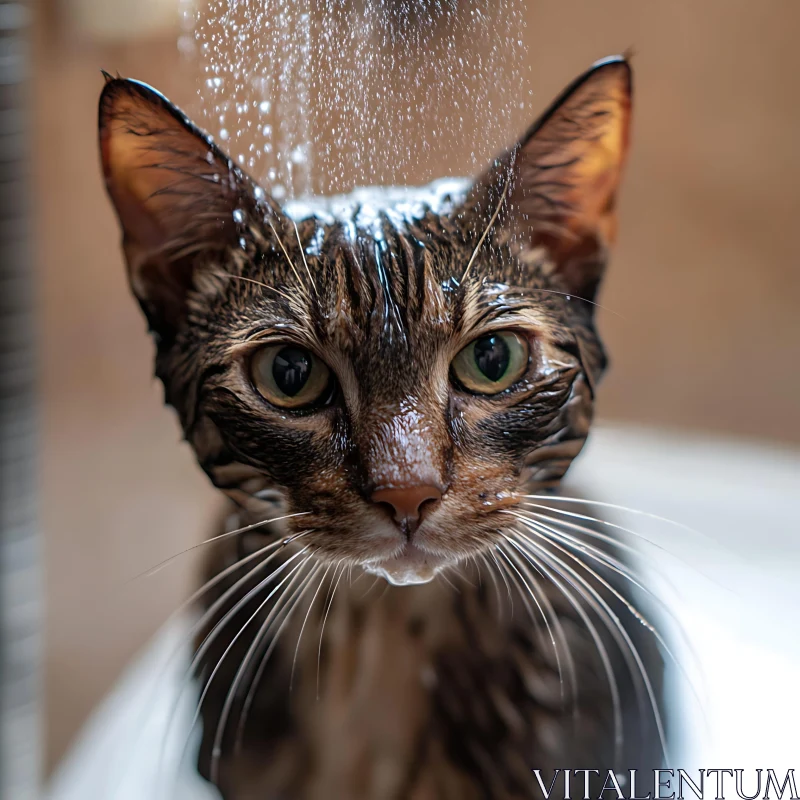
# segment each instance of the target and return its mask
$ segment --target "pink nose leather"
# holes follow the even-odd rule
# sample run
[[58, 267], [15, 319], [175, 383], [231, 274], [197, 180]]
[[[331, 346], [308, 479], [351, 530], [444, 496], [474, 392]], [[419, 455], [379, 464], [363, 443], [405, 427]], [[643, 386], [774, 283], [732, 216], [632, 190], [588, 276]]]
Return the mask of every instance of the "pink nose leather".
[[372, 493], [371, 500], [376, 503], [382, 503], [391, 506], [394, 511], [394, 519], [401, 525], [406, 524], [412, 533], [418, 526], [421, 507], [427, 502], [435, 502], [441, 500], [442, 492], [438, 487], [431, 485], [416, 485], [407, 487], [393, 488], [380, 488]]

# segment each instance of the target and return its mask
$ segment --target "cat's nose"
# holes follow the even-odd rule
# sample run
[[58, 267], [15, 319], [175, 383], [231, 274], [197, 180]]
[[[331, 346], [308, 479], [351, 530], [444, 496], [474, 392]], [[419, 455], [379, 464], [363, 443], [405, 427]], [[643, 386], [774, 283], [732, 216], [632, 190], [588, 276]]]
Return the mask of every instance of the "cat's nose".
[[379, 488], [371, 494], [371, 499], [374, 503], [390, 505], [393, 510], [395, 521], [406, 529], [408, 533], [413, 533], [419, 525], [420, 517], [423, 506], [436, 504], [442, 497], [442, 490], [434, 485], [425, 484], [402, 487]]

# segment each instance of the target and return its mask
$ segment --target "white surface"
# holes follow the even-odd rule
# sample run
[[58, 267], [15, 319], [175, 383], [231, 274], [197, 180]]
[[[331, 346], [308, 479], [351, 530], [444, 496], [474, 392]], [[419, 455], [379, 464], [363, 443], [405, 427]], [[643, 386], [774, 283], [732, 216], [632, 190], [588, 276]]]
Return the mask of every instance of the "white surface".
[[[645, 516], [599, 508], [597, 515], [633, 529], [664, 549], [644, 544], [644, 552], [655, 560], [648, 579], [676, 616], [692, 647], [676, 645], [676, 656], [701, 698], [696, 699], [677, 669], [669, 671], [675, 722], [686, 732], [672, 749], [671, 766], [686, 768], [773, 768], [779, 773], [799, 766], [800, 738], [800, 643], [798, 639], [800, 551], [796, 505], [800, 492], [800, 452], [644, 430], [601, 427], [595, 430], [586, 452], [572, 470], [570, 482], [589, 498], [627, 506], [681, 522], [698, 533]], [[192, 771], [190, 756], [179, 771], [174, 767], [186, 737], [195, 697], [187, 693], [163, 759], [164, 729], [186, 666], [180, 657], [164, 667], [170, 653], [181, 646], [186, 622], [161, 633], [94, 716], [53, 781], [49, 800], [209, 800], [218, 796]]]
[[613, 513], [614, 519], [659, 543], [670, 555], [651, 547], [644, 549], [657, 559], [657, 570], [650, 570], [651, 584], [666, 576], [675, 590], [661, 586], [659, 593], [676, 616], [692, 648], [678, 648], [676, 655], [700, 697], [698, 701], [676, 669], [669, 671], [684, 737], [672, 751], [672, 765], [684, 768], [773, 768], [780, 773], [800, 766], [800, 645], [797, 635], [800, 612], [800, 528], [796, 501], [800, 498], [800, 452], [755, 445], [642, 430], [599, 427], [591, 438], [585, 459], [578, 462], [571, 478], [588, 497], [640, 509], [675, 520], [693, 528], [697, 534], [637, 514]]

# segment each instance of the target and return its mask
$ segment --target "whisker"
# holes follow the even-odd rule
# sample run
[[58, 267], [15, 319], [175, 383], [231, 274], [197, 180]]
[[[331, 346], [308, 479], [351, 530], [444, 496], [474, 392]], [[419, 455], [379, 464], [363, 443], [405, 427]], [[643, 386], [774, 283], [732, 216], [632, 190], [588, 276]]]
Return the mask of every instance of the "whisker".
[[328, 564], [315, 592], [310, 602], [299, 633], [293, 659], [290, 677], [290, 693], [293, 689], [293, 683], [297, 658], [304, 630], [316, 599], [327, 577], [329, 570], [332, 565]]
[[282, 240], [270, 219], [268, 223], [273, 233], [286, 260], [288, 265], [294, 274], [298, 282], [299, 289], [305, 294], [307, 294], [306, 288], [297, 270], [294, 265]]
[[[581, 498], [568, 497], [563, 495], [546, 495], [535, 494], [531, 495], [520, 495], [526, 499], [545, 500], [555, 502], [560, 502], [590, 505], [622, 511], [663, 522], [693, 534], [709, 538], [707, 534], [692, 528], [682, 523], [653, 513], [616, 504], [600, 501]], [[604, 522], [598, 519], [597, 522]]]
[[[279, 611], [271, 622], [265, 620], [257, 635], [258, 644], [253, 646], [253, 653], [266, 642], [272, 628], [277, 624], [279, 626], [260, 659], [257, 669], [252, 678], [239, 716], [234, 747], [235, 753], [241, 749], [246, 721], [269, 659], [277, 644], [280, 636], [300, 602], [313, 576], [318, 570], [312, 569], [311, 573], [294, 589], [289, 597], [285, 599]], [[246, 670], [246, 664], [249, 659], [247, 655], [243, 661], [243, 675]]]
[[[191, 676], [225, 624], [254, 596], [262, 589], [294, 559], [308, 548], [304, 549], [283, 563], [242, 598], [216, 623], [205, 637], [192, 658], [183, 678], [181, 687], [170, 711], [164, 735], [164, 743], [168, 740], [183, 694], [191, 680]], [[190, 640], [212, 620], [215, 613], [260, 569], [271, 562], [282, 551], [282, 547], [249, 570], [211, 604], [201, 617], [191, 628], [185, 640]], [[313, 531], [305, 531], [291, 538], [294, 540]], [[181, 649], [176, 649], [169, 658], [170, 662]], [[161, 750], [162, 756], [167, 749], [164, 745]], [[201, 594], [199, 589], [195, 594], [194, 599]], [[213, 578], [207, 585], [212, 583], [217, 581]], [[277, 543], [285, 546], [288, 542]], [[161, 773], [161, 765], [157, 770]], [[235, 565], [241, 565], [241, 561]]]
[[482, 552], [478, 554], [478, 555], [485, 565], [494, 586], [498, 609], [499, 614], [502, 614], [502, 602], [499, 585], [498, 581], [486, 554]]
[[540, 584], [533, 572], [534, 570], [541, 579], [547, 581], [548, 579], [536, 564], [527, 559], [522, 558], [516, 550], [510, 550], [506, 553], [515, 561], [517, 565], [529, 578], [530, 587], [535, 590], [552, 623], [555, 632], [564, 651], [570, 690], [573, 699], [572, 706], [573, 722], [577, 724], [580, 714], [578, 702], [579, 698], [579, 688], [577, 678], [577, 673], [570, 645], [561, 622], [560, 616], [556, 611], [546, 592]]
[[[272, 543], [250, 554], [235, 562], [214, 576], [199, 588], [168, 617], [168, 621], [190, 607], [203, 595], [237, 569], [278, 546], [278, 551], [260, 562], [251, 569], [212, 604], [207, 611], [213, 614], [241, 585], [244, 580], [253, 576], [256, 571], [272, 561], [285, 546], [313, 532], [312, 528], [295, 534], [280, 541]], [[194, 635], [207, 620], [205, 614], [191, 630], [190, 636]]]
[[[170, 716], [170, 720], [174, 719], [179, 702], [195, 671], [209, 649], [227, 623], [245, 606], [250, 599], [267, 586], [269, 582], [282, 571], [295, 559], [310, 549], [305, 547], [282, 564], [242, 598], [217, 622], [201, 643], [194, 655], [186, 672], [182, 686], [175, 701]], [[259, 606], [254, 615], [258, 613], [263, 606], [305, 561], [305, 559], [292, 569], [269, 594], [265, 601]], [[210, 678], [204, 687], [197, 705], [190, 729], [190, 734], [196, 723], [200, 713], [202, 704], [210, 686]], [[215, 667], [211, 677], [216, 673], [224, 657], [231, 648], [253, 617], [252, 616], [238, 632]], [[167, 733], [172, 728], [169, 723]], [[187, 738], [187, 748], [189, 742]]]
[[526, 559], [546, 576], [561, 592], [580, 617], [593, 640], [605, 672], [611, 695], [614, 735], [615, 763], [620, 761], [624, 736], [619, 689], [615, 674], [606, 647], [595, 626], [584, 609], [560, 579], [531, 552], [522, 547], [513, 537], [507, 536], [506, 540]]
[[[377, 605], [384, 597], [389, 590], [391, 585], [388, 581], [384, 580], [383, 583], [383, 588], [380, 593], [378, 597], [372, 602]], [[369, 588], [367, 592], [364, 596], [376, 586], [381, 581], [381, 577], [377, 577], [373, 583]]]
[[[535, 523], [542, 526], [548, 533], [575, 550], [579, 550], [597, 562], [607, 567], [628, 580], [642, 591], [661, 603], [660, 599], [648, 588], [643, 586], [629, 566], [609, 553], [564, 531], [558, 529], [547, 523], [563, 525], [588, 533], [591, 529], [554, 519], [545, 515], [533, 513], [526, 514], [522, 512], [506, 510], [499, 512], [513, 516], [518, 519]], [[617, 542], [612, 538], [601, 534], [597, 537], [619, 548], [628, 551], [636, 555], [640, 555], [637, 550], [622, 542]]]
[[267, 519], [227, 532], [211, 537], [180, 552], [168, 558], [151, 568], [129, 579], [126, 584], [130, 583], [143, 577], [147, 577], [151, 576], [176, 559], [187, 553], [211, 543], [225, 539], [253, 530], [269, 523], [276, 522], [295, 517], [306, 515], [311, 512], [297, 512], [275, 518]]
[[341, 560], [337, 566], [342, 565], [338, 576], [332, 584], [332, 589], [328, 599], [323, 618], [320, 631], [317, 660], [316, 698], [318, 702], [320, 695], [320, 674], [321, 656], [323, 641], [324, 631], [327, 619], [333, 603], [337, 588], [345, 571], [345, 566]]
[[379, 599], [384, 595], [390, 585], [389, 582], [379, 576], [376, 576], [372, 583], [363, 596], [365, 598], [371, 593], [374, 588], [382, 583], [383, 589], [380, 594]]
[[[526, 543], [534, 547], [550, 564], [558, 567], [563, 577], [568, 580], [570, 576], [582, 586], [590, 597], [585, 597], [588, 603], [593, 597], [592, 606], [606, 624], [609, 631], [617, 643], [628, 665], [637, 688], [640, 682], [636, 679], [637, 671], [644, 685], [651, 707], [664, 756], [669, 761], [661, 716], [649, 676], [638, 651], [620, 620], [599, 592], [586, 579], [563, 560], [520, 531], [519, 534]], [[628, 608], [632, 615], [648, 629], [666, 649], [667, 653], [672, 654], [655, 627], [629, 602], [592, 569], [564, 548], [551, 540], [549, 544], [575, 560]], [[630, 662], [632, 657], [636, 670]], [[540, 533], [538, 538], [543, 538]]]
[[538, 639], [542, 642], [544, 637], [536, 621], [536, 617], [526, 595], [530, 595], [534, 602], [545, 624], [547, 633], [555, 656], [559, 678], [562, 708], [565, 704], [563, 672], [560, 655], [550, 623], [533, 591], [515, 564], [511, 560], [503, 548], [498, 548], [498, 551], [511, 567], [513, 571], [511, 576], [518, 588], [535, 629]]
[[231, 279], [246, 282], [256, 285], [271, 291], [283, 298], [289, 303], [293, 305], [294, 301], [292, 297], [276, 288], [260, 281], [236, 275], [227, 275]]
[[318, 295], [318, 291], [313, 277], [308, 265], [301, 239], [300, 238], [298, 227], [296, 221], [292, 219], [296, 236], [302, 259], [311, 284], [314, 289], [315, 295]]
[[[599, 524], [625, 533], [642, 540], [668, 555], [673, 555], [663, 546], [640, 533], [634, 530], [601, 518], [597, 518], [587, 515], [556, 508], [537, 503], [527, 502], [523, 504], [525, 508], [537, 508], [557, 515]], [[583, 532], [595, 538], [607, 541], [641, 555], [640, 551], [625, 544], [587, 526], [578, 526]]]
[[[162, 630], [190, 607], [204, 594], [227, 577], [250, 561], [277, 547], [284, 547], [287, 543], [282, 542], [272, 543], [230, 565], [215, 575], [195, 591], [188, 599], [183, 602], [171, 613], [160, 627]], [[140, 736], [147, 726], [146, 721], [152, 709], [155, 696], [176, 656], [183, 651], [185, 642], [191, 640], [199, 629], [206, 623], [205, 616], [191, 627], [187, 635], [168, 655], [153, 681], [150, 701], [142, 704], [141, 722], [135, 727]], [[270, 562], [275, 554], [249, 569], [229, 589], [230, 593], [236, 591], [259, 569]], [[295, 535], [291, 540], [295, 540], [311, 531], [305, 531]]]
[[[635, 572], [626, 564], [603, 550], [561, 530], [553, 527], [553, 525], [564, 526], [588, 534], [594, 532], [590, 528], [540, 514], [532, 513], [539, 525], [551, 535], [575, 550], [582, 552], [598, 563], [602, 564], [623, 577], [655, 601], [658, 606], [674, 623], [684, 645], [688, 648], [696, 659], [696, 652], [686, 637], [680, 624], [670, 607], [654, 592], [639, 580]], [[635, 548], [601, 534], [597, 537], [621, 549], [627, 550], [638, 557], [642, 554]], [[507, 512], [523, 520], [529, 518], [518, 513]], [[674, 592], [675, 588], [670, 581], [663, 579]]]
[[[227, 656], [240, 637], [262, 610], [266, 604], [281, 588], [288, 580], [287, 592], [302, 574], [297, 572], [307, 564], [310, 556], [306, 556], [299, 564], [295, 565], [281, 581], [269, 592], [267, 596], [239, 629], [225, 648], [212, 670], [201, 691], [189, 729], [181, 758], [179, 764], [183, 762], [191, 740], [191, 735], [201, 714], [203, 704], [213, 681]], [[278, 606], [277, 603], [270, 612], [271, 616]], [[298, 556], [305, 551], [301, 551]]]
[[511, 182], [510, 176], [506, 182], [494, 212], [491, 217], [476, 246], [471, 255], [460, 281], [462, 285], [467, 277], [474, 262], [483, 244], [499, 214], [507, 195]]
[[453, 590], [459, 594], [461, 593], [459, 588], [443, 573], [445, 572], [440, 572], [439, 577], [447, 583]]
[[[256, 609], [239, 629], [229, 642], [205, 683], [203, 691], [198, 702], [193, 724], [197, 722], [203, 701], [223, 661], [240, 637], [262, 610], [268, 602], [294, 574], [296, 580], [298, 570], [306, 564], [310, 556], [306, 556], [300, 563], [295, 565], [275, 586], [260, 603]], [[245, 595], [223, 619], [233, 617], [237, 611], [243, 608], [249, 598]], [[308, 550], [307, 546], [282, 565], [276, 572], [285, 567], [294, 559], [298, 557]], [[201, 644], [200, 653], [204, 645], [207, 652], [209, 642], [208, 638]], [[193, 662], [196, 666], [199, 660], [196, 656]], [[260, 591], [264, 582], [255, 588]], [[293, 580], [284, 592], [292, 585]], [[270, 613], [275, 610], [274, 606]]]
[[498, 567], [498, 571], [506, 586], [509, 602], [511, 610], [511, 615], [513, 618], [513, 600], [510, 587], [505, 572], [502, 568], [501, 565], [493, 551], [489, 551], [489, 554], [495, 562], [496, 566]]
[[[644, 615], [618, 591], [585, 563], [575, 554], [562, 548], [550, 539], [552, 545], [575, 561], [590, 574], [625, 606], [633, 616], [651, 632], [667, 655], [683, 677], [694, 696], [703, 715], [705, 715], [699, 695], [683, 666], [656, 627], [646, 619]], [[682, 642], [689, 650], [697, 664], [698, 662], [696, 651], [686, 637], [681, 625], [668, 605], [649, 589], [636, 579], [627, 567], [625, 572], [615, 569], [613, 565], [608, 563], [586, 550], [586, 554], [624, 577], [655, 601], [663, 612], [671, 619]], [[542, 526], [537, 532], [544, 535], [553, 534], [559, 537], [568, 535], [559, 532], [544, 523], [535, 523]], [[590, 548], [603, 555], [603, 551], [596, 548]]]
[[[548, 537], [551, 545], [577, 563], [585, 569], [623, 604], [633, 616], [651, 632], [669, 654], [669, 649], [658, 631], [653, 624], [649, 622], [641, 612], [617, 590], [595, 571], [584, 562], [575, 554], [558, 544], [552, 537]], [[548, 532], [553, 530], [542, 524], [523, 519], [523, 523], [531, 523], [529, 529], [546, 537]], [[634, 578], [621, 572], [619, 573], [627, 578], [645, 593], [657, 600], [659, 599]]]
[[[544, 510], [557, 515], [599, 524], [611, 529], [618, 530], [643, 541], [674, 559], [720, 588], [726, 588], [716, 580], [694, 565], [655, 541], [632, 529], [600, 518], [534, 503], [523, 503], [524, 509], [535, 508]], [[655, 567], [661, 581], [676, 593], [678, 593], [672, 581], [664, 576], [659, 564], [652, 559], [649, 554], [622, 541], [606, 535], [590, 527], [581, 525], [534, 512], [528, 512], [541, 519], [545, 519], [549, 522], [577, 530], [593, 538], [610, 543], [645, 560], [651, 567]]]
[[570, 299], [574, 299], [581, 302], [589, 304], [615, 316], [622, 320], [628, 321], [622, 314], [591, 300], [572, 293], [559, 291], [548, 289], [534, 287], [526, 288], [520, 290], [520, 294], [537, 293], [546, 293], [564, 296]]
[[457, 578], [464, 583], [474, 590], [477, 589], [476, 585], [474, 584], [460, 567], [464, 565], [457, 564], [456, 563], [447, 568], [451, 569]]
[[478, 588], [482, 589], [483, 585], [482, 574], [481, 575], [480, 563], [477, 558], [477, 554], [471, 554], [470, 559], [474, 565], [478, 580]]
[[[521, 535], [520, 537], [529, 550], [532, 549], [561, 575], [584, 600], [602, 621], [619, 648], [634, 680], [634, 688], [637, 698], [637, 705], [643, 716], [645, 705], [642, 695], [642, 682], [649, 688], [649, 679], [643, 666], [637, 671], [636, 664], [641, 663], [636, 650], [619, 620], [594, 587], [561, 559], [528, 537]], [[657, 705], [651, 693], [651, 702], [654, 715], [658, 715]], [[635, 659], [631, 664], [631, 657]]]

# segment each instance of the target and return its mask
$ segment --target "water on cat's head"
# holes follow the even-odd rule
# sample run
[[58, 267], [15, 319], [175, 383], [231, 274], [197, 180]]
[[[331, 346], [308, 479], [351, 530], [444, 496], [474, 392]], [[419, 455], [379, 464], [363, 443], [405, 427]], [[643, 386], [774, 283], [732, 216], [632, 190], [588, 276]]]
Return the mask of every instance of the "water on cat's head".
[[[424, 183], [445, 173], [472, 175], [509, 142], [528, 106], [527, 80], [523, 74], [525, 11], [523, 0], [478, 0], [472, 4], [449, 0], [295, 0], [182, 0], [183, 32], [178, 43], [189, 68], [197, 72], [197, 103], [189, 110], [244, 169], [264, 183], [278, 201], [313, 194], [339, 194], [360, 185]], [[455, 142], [476, 142], [467, 162], [448, 164]]]

